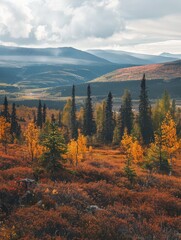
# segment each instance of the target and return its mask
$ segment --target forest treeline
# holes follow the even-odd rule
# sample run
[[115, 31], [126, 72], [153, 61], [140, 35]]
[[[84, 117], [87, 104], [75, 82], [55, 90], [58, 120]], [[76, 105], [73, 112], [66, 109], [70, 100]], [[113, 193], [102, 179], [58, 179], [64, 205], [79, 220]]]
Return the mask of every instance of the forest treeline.
[[[59, 112], [58, 116], [53, 113], [48, 117], [46, 104], [39, 101], [37, 108], [37, 112], [33, 111], [33, 118], [28, 119], [24, 119], [20, 116], [17, 116], [15, 103], [13, 103], [11, 114], [9, 108], [7, 97], [5, 96], [3, 107], [0, 116], [0, 141], [4, 147], [5, 153], [8, 151], [8, 144], [15, 143], [22, 144], [26, 143], [31, 159], [35, 164], [35, 172], [38, 177], [41, 173], [45, 171], [51, 176], [55, 176], [57, 170], [63, 167], [63, 162], [68, 160], [76, 166], [83, 160], [85, 160], [86, 152], [91, 152], [92, 148], [100, 145], [121, 146], [126, 156], [125, 172], [131, 183], [137, 175], [132, 164], [137, 163], [151, 172], [155, 171], [163, 173], [172, 174], [172, 162], [176, 152], [180, 149], [181, 125], [181, 109], [176, 106], [175, 100], [171, 100], [168, 92], [164, 91], [162, 98], [158, 100], [154, 106], [151, 106], [149, 99], [145, 76], [144, 74], [140, 85], [139, 108], [137, 112], [133, 108], [130, 90], [125, 90], [124, 94], [122, 97], [120, 109], [117, 113], [113, 109], [113, 97], [111, 92], [108, 93], [107, 99], [101, 102], [93, 105], [91, 95], [91, 86], [87, 85], [87, 96], [84, 105], [78, 112], [76, 108], [76, 90], [74, 85], [72, 88], [72, 96], [67, 102], [62, 111]], [[25, 129], [21, 129], [22, 122], [25, 122]]]

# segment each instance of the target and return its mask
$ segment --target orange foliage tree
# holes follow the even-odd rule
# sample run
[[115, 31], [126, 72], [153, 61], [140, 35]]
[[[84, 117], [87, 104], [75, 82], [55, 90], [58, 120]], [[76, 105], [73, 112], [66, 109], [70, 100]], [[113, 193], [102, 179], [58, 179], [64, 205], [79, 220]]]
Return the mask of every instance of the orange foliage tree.
[[168, 112], [164, 121], [162, 122], [161, 127], [161, 137], [162, 147], [164, 151], [168, 154], [169, 158], [169, 162], [172, 167], [172, 159], [173, 155], [180, 147], [180, 143], [177, 138], [176, 129], [176, 125], [173, 119], [172, 118], [170, 113]]
[[4, 147], [5, 154], [6, 152], [7, 154], [7, 149], [8, 143], [10, 143], [12, 139], [11, 134], [11, 124], [9, 122], [8, 123], [4, 117], [0, 117], [0, 141]]
[[130, 134], [129, 136], [126, 129], [123, 136], [123, 137], [121, 141], [121, 145], [125, 151], [126, 156], [127, 160], [126, 161], [126, 165], [124, 169], [126, 175], [131, 184], [133, 183], [136, 176], [136, 172], [135, 171], [132, 167], [132, 162], [136, 163], [142, 161], [143, 159], [143, 150], [141, 146], [138, 142], [138, 141], [134, 139]]
[[39, 145], [39, 137], [40, 131], [37, 127], [33, 122], [30, 122], [27, 127], [27, 129], [24, 134], [26, 141], [29, 153], [31, 157], [32, 162], [33, 160], [41, 155], [43, 150], [43, 147]]
[[69, 143], [68, 146], [68, 151], [67, 155], [68, 159], [70, 159], [71, 160], [72, 164], [77, 166], [79, 162], [80, 162], [85, 159], [85, 155], [88, 150], [87, 147], [87, 138], [79, 132], [78, 139], [76, 140], [72, 139]]
[[122, 145], [124, 150], [125, 150], [125, 153], [127, 157], [128, 158], [134, 161], [134, 163], [137, 163], [142, 161], [143, 159], [143, 149], [142, 147], [137, 140], [136, 140], [130, 135], [128, 135], [127, 131], [125, 131], [122, 139], [121, 144]]

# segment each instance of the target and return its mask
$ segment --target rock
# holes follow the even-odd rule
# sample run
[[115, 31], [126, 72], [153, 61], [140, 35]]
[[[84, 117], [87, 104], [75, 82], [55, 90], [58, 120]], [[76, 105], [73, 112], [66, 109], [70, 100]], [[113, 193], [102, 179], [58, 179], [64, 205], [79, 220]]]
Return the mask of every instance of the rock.
[[91, 205], [87, 207], [87, 211], [93, 214], [98, 211], [103, 210], [96, 205]]

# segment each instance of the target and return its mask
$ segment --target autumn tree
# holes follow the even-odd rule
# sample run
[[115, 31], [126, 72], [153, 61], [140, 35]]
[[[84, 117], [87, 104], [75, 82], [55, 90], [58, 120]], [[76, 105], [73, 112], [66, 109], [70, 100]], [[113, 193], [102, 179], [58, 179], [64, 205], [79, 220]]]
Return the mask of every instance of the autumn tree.
[[133, 167], [132, 166], [133, 157], [132, 156], [132, 149], [133, 139], [131, 135], [128, 135], [127, 130], [125, 130], [123, 137], [121, 141], [121, 145], [123, 148], [125, 152], [126, 158], [126, 165], [124, 169], [124, 171], [127, 177], [131, 184], [133, 184], [134, 181], [136, 176], [136, 173]]
[[63, 156], [63, 154], [65, 154], [67, 149], [65, 143], [64, 139], [56, 123], [50, 123], [47, 129], [47, 131], [43, 132], [40, 139], [41, 144], [45, 149], [41, 157], [40, 161], [40, 165], [53, 177], [54, 175], [57, 171], [59, 169], [62, 167], [62, 163], [64, 159]]
[[151, 114], [151, 106], [149, 102], [146, 85], [146, 80], [145, 75], [144, 73], [141, 83], [141, 88], [139, 104], [139, 124], [142, 137], [143, 141], [144, 144], [146, 145], [153, 141], [154, 136], [152, 123]]
[[68, 159], [70, 159], [73, 165], [77, 166], [79, 162], [83, 161], [85, 159], [85, 155], [88, 150], [87, 147], [87, 138], [79, 132], [78, 138], [77, 140], [73, 139], [72, 138], [68, 145], [68, 154], [67, 152]]
[[105, 129], [104, 131], [105, 125], [105, 118], [106, 106], [106, 102], [104, 101], [102, 102], [97, 104], [95, 110], [95, 114], [96, 130], [96, 138], [97, 142], [102, 143], [104, 142], [104, 135]]
[[[173, 155], [179, 148], [180, 147], [179, 142], [177, 138], [176, 129], [176, 125], [170, 113], [168, 112], [163, 122], [162, 121], [161, 129], [162, 135], [161, 133], [162, 140], [161, 138], [163, 149], [166, 153], [167, 151], [167, 153], [169, 157], [169, 162], [172, 168], [172, 159]], [[171, 175], [171, 172], [170, 173]]]
[[76, 111], [75, 96], [75, 87], [73, 84], [72, 91], [71, 107], [71, 118], [70, 125], [71, 123], [70, 128], [70, 134], [72, 139], [77, 139], [78, 135], [78, 129], [77, 127], [78, 123], [77, 125], [76, 115]]
[[172, 170], [172, 162], [173, 154], [178, 150], [180, 146], [176, 133], [176, 125], [170, 113], [168, 112], [165, 117], [165, 118], [162, 122], [159, 129], [155, 132], [155, 143], [152, 143], [149, 149], [148, 148], [147, 156], [146, 165], [151, 168], [158, 170], [160, 172], [169, 173], [171, 176]]
[[25, 138], [29, 153], [31, 157], [31, 159], [32, 161], [39, 157], [42, 152], [42, 149], [40, 145], [39, 144], [39, 137], [40, 131], [37, 127], [34, 122], [30, 122], [28, 125], [26, 130], [24, 134]]
[[0, 119], [0, 141], [2, 144], [4, 148], [5, 153], [7, 153], [7, 149], [8, 143], [10, 143], [12, 141], [11, 132], [11, 125], [10, 123], [6, 121], [6, 118], [1, 116]]
[[72, 102], [71, 104], [71, 99], [68, 99], [63, 109], [62, 115], [62, 119], [60, 120], [62, 120], [62, 124], [70, 129], [71, 123], [71, 108]]
[[87, 90], [87, 96], [84, 108], [83, 126], [83, 132], [85, 136], [91, 136], [96, 132], [96, 128], [95, 123], [93, 116], [93, 109], [92, 105], [91, 90], [90, 85], [88, 85]]

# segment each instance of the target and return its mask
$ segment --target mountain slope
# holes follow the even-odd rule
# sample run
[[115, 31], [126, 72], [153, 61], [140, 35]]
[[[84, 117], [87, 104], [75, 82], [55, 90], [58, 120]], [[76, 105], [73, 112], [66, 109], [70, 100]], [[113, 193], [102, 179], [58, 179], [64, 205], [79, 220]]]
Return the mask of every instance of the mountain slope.
[[66, 47], [62, 48], [48, 48], [42, 49], [26, 48], [8, 47], [0, 46], [0, 83], [7, 84], [13, 84], [21, 88], [34, 88], [51, 87], [56, 86], [77, 84], [86, 82], [97, 77], [114, 70], [120, 68], [121, 66], [98, 57], [86, 52], [71, 48]]
[[152, 64], [150, 65], [133, 67], [129, 68], [119, 69], [107, 74], [92, 81], [93, 82], [115, 82], [133, 80], [140, 80], [142, 77], [143, 73], [145, 73], [148, 80], [154, 79], [154, 80], [158, 79], [165, 80], [169, 80], [177, 78], [181, 78], [181, 60], [179, 60], [174, 62], [159, 64]]

